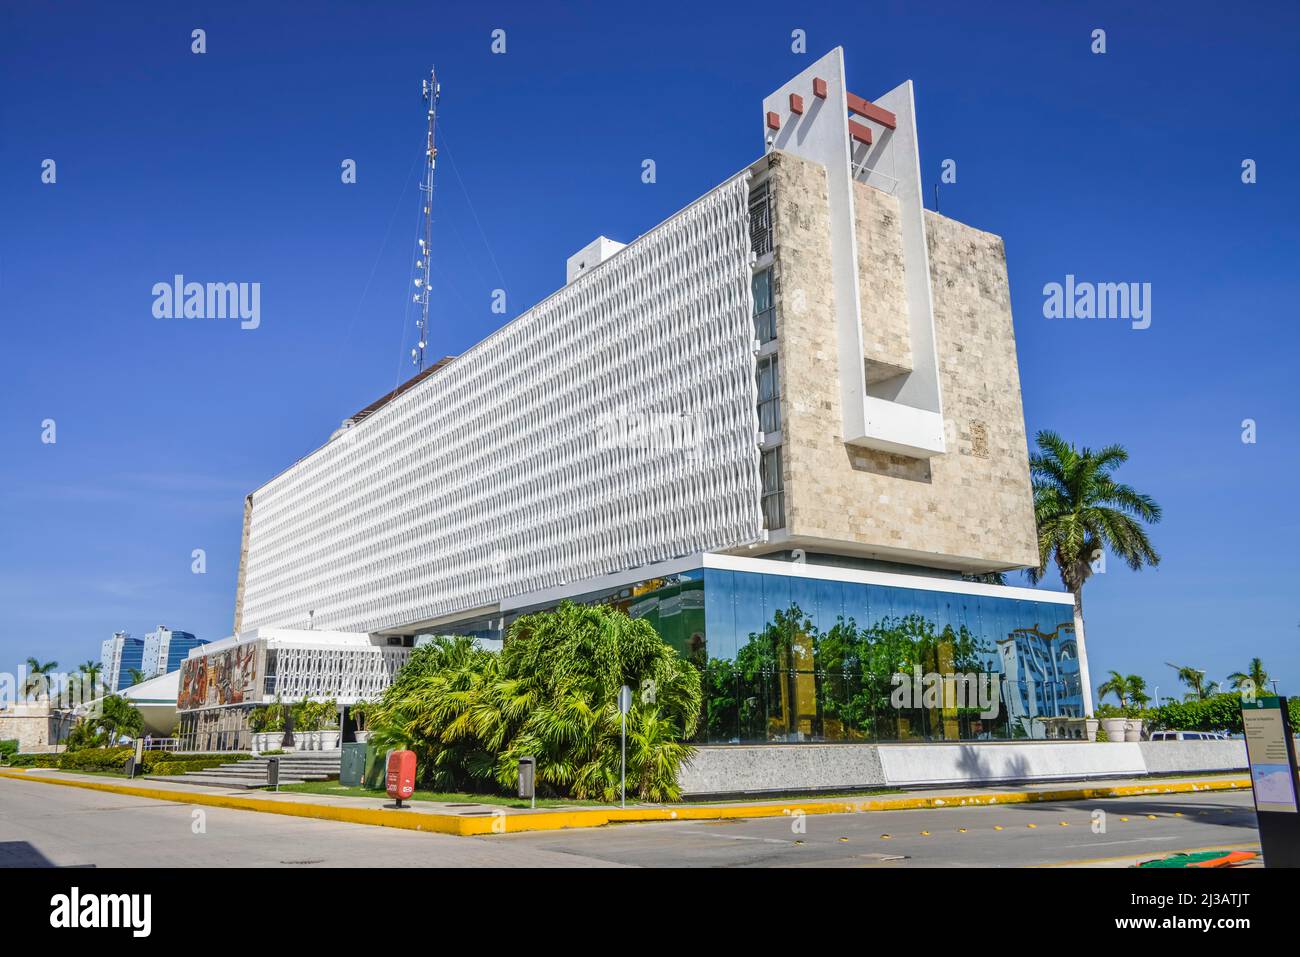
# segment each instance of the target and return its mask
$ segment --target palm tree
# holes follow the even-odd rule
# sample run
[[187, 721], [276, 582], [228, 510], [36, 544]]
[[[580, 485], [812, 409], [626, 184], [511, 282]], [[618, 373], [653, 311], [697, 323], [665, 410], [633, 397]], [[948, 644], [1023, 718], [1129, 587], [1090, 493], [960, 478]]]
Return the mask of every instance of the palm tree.
[[1113, 694], [1118, 698], [1120, 709], [1125, 709], [1131, 704], [1136, 707], [1141, 707], [1150, 702], [1150, 696], [1146, 694], [1146, 682], [1140, 675], [1121, 675], [1118, 671], [1110, 670], [1110, 679], [1098, 688], [1099, 698], [1103, 698], [1108, 694]]
[[1111, 669], [1109, 680], [1098, 687], [1098, 694], [1100, 699], [1104, 699], [1107, 694], [1113, 694], [1118, 698], [1120, 709], [1127, 708], [1128, 680], [1117, 671]]
[[1212, 689], [1206, 683], [1206, 672], [1187, 666], [1182, 666], [1169, 662], [1165, 663], [1176, 670], [1178, 679], [1190, 689], [1184, 696], [1184, 700], [1191, 701], [1202, 701], [1210, 696]]
[[1150, 703], [1151, 698], [1146, 692], [1146, 684], [1145, 679], [1137, 675], [1130, 675], [1126, 678], [1128, 698], [1134, 706], [1140, 708]]
[[1267, 691], [1269, 677], [1259, 657], [1253, 657], [1246, 672], [1235, 672], [1228, 675], [1228, 679], [1232, 684], [1234, 690], [1241, 691], [1248, 687], [1252, 688], [1257, 693], [1263, 693]]
[[128, 668], [127, 671], [130, 678], [130, 683], [128, 687], [140, 684], [146, 680], [142, 670], [135, 668]]
[[661, 640], [651, 624], [612, 608], [563, 602], [554, 610], [521, 616], [512, 625], [500, 653], [486, 652], [467, 637], [439, 637], [417, 649], [378, 701], [367, 708], [367, 722], [377, 749], [409, 748], [417, 753], [422, 783], [442, 790], [509, 791], [516, 786], [519, 757], [536, 757], [538, 788], [586, 800], [616, 801], [619, 795], [621, 718], [617, 705], [620, 686], [629, 685], [636, 693], [627, 721], [627, 776], [629, 793], [654, 802], [678, 799], [677, 770], [695, 749], [684, 742], [694, 732], [702, 704], [699, 671]]
[[1114, 480], [1112, 473], [1129, 458], [1121, 445], [1109, 445], [1097, 451], [1076, 448], [1051, 431], [1042, 431], [1035, 436], [1039, 451], [1030, 458], [1040, 563], [1026, 574], [1035, 585], [1046, 573], [1049, 562], [1055, 560], [1063, 585], [1074, 597], [1074, 626], [1082, 686], [1091, 698], [1085, 642], [1082, 591], [1104, 546], [1135, 570], [1160, 561], [1142, 523], [1157, 523], [1161, 517], [1161, 507], [1148, 496]]
[[43, 663], [33, 657], [28, 657], [26, 661], [26, 668], [28, 675], [23, 684], [22, 697], [26, 699], [34, 695], [38, 698], [43, 690], [48, 694], [51, 680], [49, 676], [58, 666], [57, 660]]
[[77, 683], [83, 695], [95, 693], [102, 673], [102, 664], [92, 659], [78, 665]]
[[104, 698], [79, 721], [69, 738], [69, 747], [75, 743], [85, 747], [111, 746], [125, 738], [136, 738], [143, 734], [144, 724], [142, 715], [128, 700], [116, 695], [109, 695]]

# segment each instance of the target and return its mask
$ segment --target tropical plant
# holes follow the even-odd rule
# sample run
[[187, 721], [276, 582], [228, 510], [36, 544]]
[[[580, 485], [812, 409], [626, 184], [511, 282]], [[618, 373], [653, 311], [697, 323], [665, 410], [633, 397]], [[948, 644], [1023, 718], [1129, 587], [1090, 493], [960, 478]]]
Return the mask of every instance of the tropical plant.
[[334, 698], [318, 701], [306, 697], [292, 706], [294, 728], [300, 732], [316, 732], [328, 727], [337, 726], [338, 712], [337, 702]]
[[1138, 710], [1143, 708], [1151, 702], [1151, 696], [1146, 693], [1147, 685], [1145, 679], [1137, 675], [1128, 675], [1127, 679], [1128, 687], [1128, 697], [1133, 709]]
[[1127, 698], [1128, 688], [1127, 679], [1117, 671], [1111, 670], [1109, 679], [1098, 687], [1099, 700], [1105, 698], [1107, 694], [1114, 694], [1118, 701], [1121, 708], [1127, 707]]
[[539, 790], [583, 799], [616, 800], [619, 790], [621, 721], [616, 699], [622, 685], [637, 689], [627, 720], [628, 792], [644, 800], [663, 801], [678, 798], [677, 771], [694, 750], [682, 741], [694, 732], [701, 704], [700, 674], [661, 639], [649, 622], [630, 618], [618, 609], [563, 602], [556, 610], [522, 616], [513, 623], [499, 654], [485, 651], [467, 637], [439, 637], [417, 649], [382, 697], [366, 710], [376, 749], [408, 748], [416, 752], [423, 782], [440, 790], [513, 789], [517, 784], [518, 760], [525, 756], [535, 757]]
[[66, 744], [68, 750], [109, 746], [124, 738], [136, 738], [143, 734], [144, 724], [142, 715], [128, 700], [117, 695], [109, 695], [100, 700], [94, 710], [82, 717], [69, 733]]
[[1118, 699], [1120, 711], [1139, 709], [1149, 703], [1151, 697], [1146, 694], [1146, 681], [1138, 675], [1123, 675], [1111, 669], [1109, 679], [1098, 688], [1099, 699], [1104, 699], [1107, 694], [1112, 694]]
[[38, 698], [43, 694], [49, 694], [51, 690], [51, 675], [58, 666], [57, 661], [41, 662], [33, 657], [27, 657], [26, 662], [27, 675], [22, 686], [22, 695], [23, 699]]
[[273, 703], [258, 705], [251, 709], [249, 713], [249, 726], [251, 731], [255, 733], [273, 732], [282, 731], [284, 727], [284, 709], [280, 696], [276, 695]]
[[128, 668], [127, 673], [130, 679], [129, 687], [137, 685], [142, 683], [146, 680], [146, 676], [142, 670], [135, 668]]
[[1246, 672], [1234, 672], [1226, 676], [1233, 689], [1239, 691], [1251, 689], [1256, 693], [1267, 693], [1270, 678], [1259, 657], [1253, 657]]
[[102, 671], [102, 666], [100, 662], [91, 659], [78, 665], [76, 679], [79, 688], [84, 695], [92, 695], [97, 691]]
[[1206, 672], [1187, 666], [1182, 666], [1169, 662], [1165, 663], [1176, 670], [1178, 680], [1188, 687], [1188, 691], [1184, 697], [1184, 701], [1203, 701], [1210, 697], [1213, 692], [1206, 680]]
[[1135, 571], [1160, 561], [1143, 525], [1159, 522], [1162, 509], [1151, 497], [1115, 480], [1113, 474], [1128, 458], [1128, 452], [1120, 445], [1110, 445], [1096, 451], [1087, 448], [1079, 449], [1049, 430], [1036, 434], [1037, 452], [1030, 459], [1039, 554], [1039, 566], [1026, 572], [1031, 582], [1036, 583], [1046, 574], [1048, 563], [1055, 561], [1062, 583], [1074, 598], [1074, 628], [1078, 649], [1082, 683], [1088, 685], [1082, 592], [1104, 547]]
[[363, 700], [359, 700], [349, 707], [349, 713], [358, 730], [364, 730], [367, 726], [368, 715], [373, 706], [373, 702]]

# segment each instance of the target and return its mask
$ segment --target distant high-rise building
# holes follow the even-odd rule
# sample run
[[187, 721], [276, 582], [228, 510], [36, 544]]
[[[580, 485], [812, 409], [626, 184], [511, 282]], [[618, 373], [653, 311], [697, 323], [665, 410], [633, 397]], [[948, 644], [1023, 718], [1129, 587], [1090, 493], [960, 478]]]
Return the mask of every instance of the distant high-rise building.
[[207, 642], [186, 631], [172, 630], [160, 624], [156, 631], [146, 634], [143, 649], [143, 664], [141, 669], [147, 679], [159, 676], [179, 669], [191, 649]]
[[120, 630], [102, 643], [101, 650], [102, 679], [108, 692], [115, 693], [133, 685], [131, 670], [143, 671], [144, 657], [144, 642]]

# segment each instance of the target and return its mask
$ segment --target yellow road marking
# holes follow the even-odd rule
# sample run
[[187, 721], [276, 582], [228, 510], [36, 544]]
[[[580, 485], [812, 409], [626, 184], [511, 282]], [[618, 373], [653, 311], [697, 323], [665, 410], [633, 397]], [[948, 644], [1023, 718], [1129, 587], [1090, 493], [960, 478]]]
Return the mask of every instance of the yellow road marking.
[[[747, 804], [664, 807], [600, 807], [511, 812], [474, 817], [408, 808], [404, 811], [283, 799], [176, 790], [102, 780], [81, 780], [0, 769], [0, 777], [114, 793], [174, 803], [183, 803], [465, 836], [601, 826], [612, 823], [757, 819], [790, 815], [792, 805]], [[799, 802], [797, 807], [806, 815], [987, 806], [1248, 789], [1250, 778], [1219, 779], [1155, 784], [1103, 786], [985, 793]]]

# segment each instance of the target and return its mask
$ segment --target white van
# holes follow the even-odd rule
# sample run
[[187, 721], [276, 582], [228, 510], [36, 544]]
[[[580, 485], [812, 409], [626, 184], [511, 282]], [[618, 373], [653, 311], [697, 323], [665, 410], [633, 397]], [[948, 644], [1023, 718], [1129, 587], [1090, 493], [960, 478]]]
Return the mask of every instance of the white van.
[[1229, 737], [1225, 733], [1215, 732], [1171, 731], [1155, 731], [1150, 734], [1150, 741], [1188, 741], [1211, 740], [1225, 740]]

